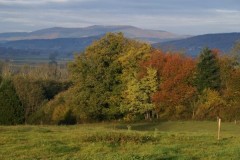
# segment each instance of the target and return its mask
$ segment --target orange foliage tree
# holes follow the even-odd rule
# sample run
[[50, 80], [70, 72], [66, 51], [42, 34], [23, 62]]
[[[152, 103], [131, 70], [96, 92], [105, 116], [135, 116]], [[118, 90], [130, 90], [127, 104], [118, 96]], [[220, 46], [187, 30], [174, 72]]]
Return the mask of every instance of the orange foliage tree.
[[156, 110], [161, 117], [166, 118], [187, 118], [191, 112], [191, 108], [189, 105], [193, 98], [196, 92], [196, 88], [193, 86], [192, 81], [196, 65], [195, 61], [191, 58], [177, 53], [168, 53], [166, 54], [159, 50], [155, 50], [151, 55], [149, 59], [141, 64], [142, 68], [142, 76], [145, 73], [144, 68], [151, 67], [157, 70], [159, 84], [159, 88], [157, 92], [153, 95], [152, 99], [156, 106]]

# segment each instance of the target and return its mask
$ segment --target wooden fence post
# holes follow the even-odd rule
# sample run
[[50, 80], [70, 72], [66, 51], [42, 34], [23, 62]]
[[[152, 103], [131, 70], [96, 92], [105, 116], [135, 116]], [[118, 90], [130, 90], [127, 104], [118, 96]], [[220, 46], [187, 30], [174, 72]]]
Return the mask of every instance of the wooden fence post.
[[220, 136], [221, 126], [221, 120], [222, 119], [218, 118], [218, 140], [220, 140]]

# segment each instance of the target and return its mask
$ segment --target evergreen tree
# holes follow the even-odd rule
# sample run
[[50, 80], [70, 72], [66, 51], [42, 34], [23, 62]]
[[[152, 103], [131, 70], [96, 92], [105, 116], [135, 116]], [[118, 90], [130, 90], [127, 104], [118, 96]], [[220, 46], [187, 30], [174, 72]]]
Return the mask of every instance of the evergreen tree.
[[197, 65], [196, 84], [199, 92], [201, 92], [205, 89], [207, 88], [211, 89], [218, 90], [221, 88], [221, 82], [220, 71], [220, 67], [218, 62], [217, 55], [211, 50], [207, 48], [204, 48], [201, 53], [199, 59], [199, 61]]
[[0, 124], [8, 125], [15, 124], [21, 124], [24, 120], [24, 109], [17, 95], [13, 85], [11, 81], [9, 80], [3, 80], [1, 84], [0, 85]]

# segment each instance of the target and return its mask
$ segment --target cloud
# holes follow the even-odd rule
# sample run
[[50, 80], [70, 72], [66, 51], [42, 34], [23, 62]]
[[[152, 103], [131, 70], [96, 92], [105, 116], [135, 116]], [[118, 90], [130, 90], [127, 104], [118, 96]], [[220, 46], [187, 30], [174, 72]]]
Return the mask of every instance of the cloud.
[[240, 10], [236, 10], [222, 9], [218, 9], [214, 10], [215, 12], [225, 14], [240, 14]]
[[83, 2], [92, 1], [90, 0], [0, 0], [0, 5], [8, 5], [12, 6], [17, 5], [40, 5], [53, 3], [56, 4], [66, 3]]

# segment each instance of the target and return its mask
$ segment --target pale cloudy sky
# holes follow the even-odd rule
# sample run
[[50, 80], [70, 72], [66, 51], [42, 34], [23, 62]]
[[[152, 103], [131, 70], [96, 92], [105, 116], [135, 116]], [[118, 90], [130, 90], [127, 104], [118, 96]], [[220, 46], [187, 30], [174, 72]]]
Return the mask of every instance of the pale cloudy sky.
[[44, 28], [53, 27], [83, 27], [93, 25], [130, 25], [147, 29], [164, 30], [180, 34], [196, 34], [227, 32], [240, 32], [240, 0], [0, 0], [0, 32], [31, 31]]

